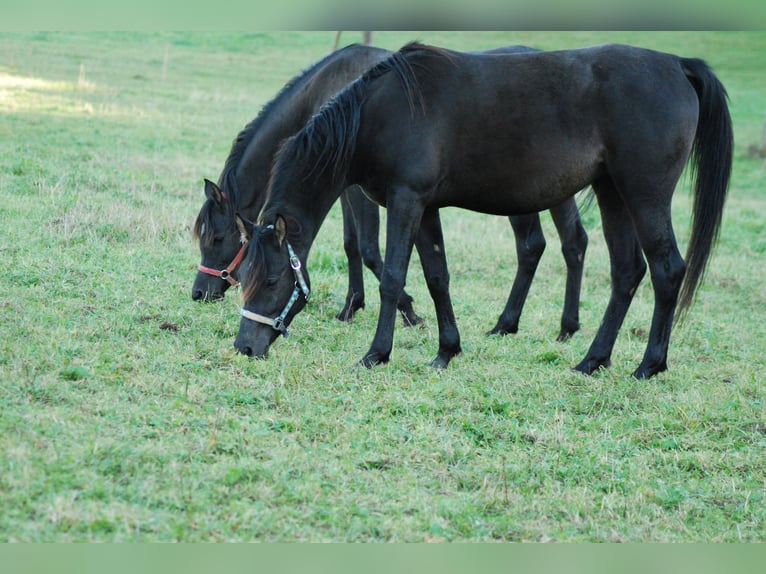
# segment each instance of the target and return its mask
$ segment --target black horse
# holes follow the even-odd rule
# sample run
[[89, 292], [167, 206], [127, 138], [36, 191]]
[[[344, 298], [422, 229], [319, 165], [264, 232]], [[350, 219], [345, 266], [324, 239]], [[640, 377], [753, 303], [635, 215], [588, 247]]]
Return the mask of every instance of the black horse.
[[[704, 61], [624, 45], [609, 45], [576, 50], [508, 55], [463, 54], [411, 43], [344, 89], [283, 146], [276, 160], [259, 226], [254, 226], [243, 268], [244, 307], [235, 346], [243, 354], [260, 357], [306, 303], [309, 281], [302, 266], [325, 215], [347, 185], [358, 182], [368, 195], [388, 209], [386, 255], [380, 286], [381, 306], [376, 334], [361, 363], [368, 366], [388, 361], [392, 347], [396, 302], [402, 290], [413, 243], [417, 247], [438, 318], [440, 348], [432, 364], [443, 367], [462, 349], [448, 291], [449, 281], [438, 209], [449, 205], [492, 214], [523, 214], [555, 206], [590, 184], [598, 201], [611, 264], [611, 295], [602, 323], [587, 353], [575, 369], [588, 374], [609, 364], [616, 336], [648, 264], [654, 292], [654, 310], [646, 351], [634, 375], [641, 379], [666, 370], [669, 338], [677, 303], [682, 313], [691, 305], [719, 232], [732, 164], [733, 135], [725, 88]], [[681, 257], [671, 223], [671, 200], [678, 180], [689, 158], [695, 187], [692, 225], [686, 260]]]
[[[255, 220], [263, 207], [272, 160], [283, 140], [299, 131], [326, 100], [369, 68], [393, 53], [387, 50], [366, 46], [352, 45], [326, 57], [289, 82], [280, 92], [235, 139], [217, 184], [205, 180], [205, 200], [195, 222], [194, 233], [200, 244], [201, 262], [192, 290], [193, 299], [203, 301], [221, 299], [229, 286], [238, 284], [238, 269], [246, 244], [235, 223], [235, 213], [247, 220]], [[344, 232], [344, 247], [348, 262], [349, 284], [345, 303], [336, 318], [349, 321], [365, 304], [362, 264], [366, 265], [379, 279], [383, 268], [379, 245], [379, 207], [365, 197], [358, 185], [350, 185], [341, 195]], [[573, 199], [568, 199], [550, 210], [560, 238], [567, 269], [565, 300], [558, 340], [564, 340], [579, 329], [579, 299], [587, 237]], [[545, 240], [537, 213], [509, 217], [515, 235], [518, 264], [516, 277], [504, 310], [490, 333], [516, 333], [521, 312], [539, 261], [545, 247]], [[412, 298], [403, 291], [398, 306], [406, 325], [423, 322], [413, 309]], [[486, 53], [514, 53], [535, 51], [526, 46], [507, 46]]]

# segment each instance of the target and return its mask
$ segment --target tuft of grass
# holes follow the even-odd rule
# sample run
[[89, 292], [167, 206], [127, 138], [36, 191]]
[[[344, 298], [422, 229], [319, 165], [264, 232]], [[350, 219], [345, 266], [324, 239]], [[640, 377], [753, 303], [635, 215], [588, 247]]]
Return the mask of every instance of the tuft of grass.
[[92, 374], [87, 368], [77, 365], [79, 366], [73, 366], [67, 367], [62, 370], [60, 374], [63, 380], [72, 381], [76, 381], [90, 378]]

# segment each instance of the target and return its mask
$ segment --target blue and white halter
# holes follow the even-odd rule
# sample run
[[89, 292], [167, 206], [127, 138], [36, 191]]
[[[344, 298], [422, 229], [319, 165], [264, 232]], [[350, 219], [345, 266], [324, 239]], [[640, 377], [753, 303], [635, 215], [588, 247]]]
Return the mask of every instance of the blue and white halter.
[[[256, 313], [250, 311], [244, 308], [241, 309], [241, 316], [247, 319], [260, 323], [268, 325], [286, 337], [289, 335], [288, 330], [284, 322], [286, 317], [302, 292], [307, 303], [310, 297], [310, 290], [301, 270], [302, 266], [290, 243], [286, 241], [287, 248], [290, 260], [290, 265], [295, 276], [295, 287], [291, 296], [283, 310], [276, 318], [272, 318]], [[274, 229], [271, 225], [266, 228]]]

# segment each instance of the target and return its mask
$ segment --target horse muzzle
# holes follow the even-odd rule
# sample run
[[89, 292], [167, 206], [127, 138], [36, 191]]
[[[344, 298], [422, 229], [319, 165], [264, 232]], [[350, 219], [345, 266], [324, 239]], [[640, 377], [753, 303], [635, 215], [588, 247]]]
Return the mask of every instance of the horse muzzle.
[[268, 326], [259, 324], [254, 324], [250, 321], [243, 318], [241, 321], [240, 329], [234, 342], [234, 346], [238, 352], [246, 356], [257, 359], [266, 359], [270, 346], [279, 335], [280, 333]]
[[192, 287], [191, 296], [193, 300], [203, 302], [219, 301], [224, 299], [226, 290], [230, 287], [230, 283], [224, 280], [199, 272]]

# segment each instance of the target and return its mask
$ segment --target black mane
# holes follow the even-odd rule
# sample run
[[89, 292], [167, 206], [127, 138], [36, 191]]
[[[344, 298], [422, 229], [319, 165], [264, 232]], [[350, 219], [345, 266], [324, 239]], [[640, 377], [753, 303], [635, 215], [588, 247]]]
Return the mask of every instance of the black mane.
[[291, 173], [296, 164], [306, 166], [302, 173], [302, 180], [329, 174], [331, 183], [335, 184], [348, 165], [355, 150], [361, 111], [370, 83], [392, 71], [397, 74], [411, 110], [423, 106], [415, 67], [411, 61], [413, 55], [425, 53], [449, 58], [451, 53], [441, 48], [411, 42], [374, 66], [326, 102], [298, 133], [285, 141], [273, 164], [269, 194], [268, 206], [264, 207], [263, 221], [271, 220], [281, 209], [279, 203], [283, 198], [273, 192], [281, 189], [288, 183], [284, 181], [285, 174]]

